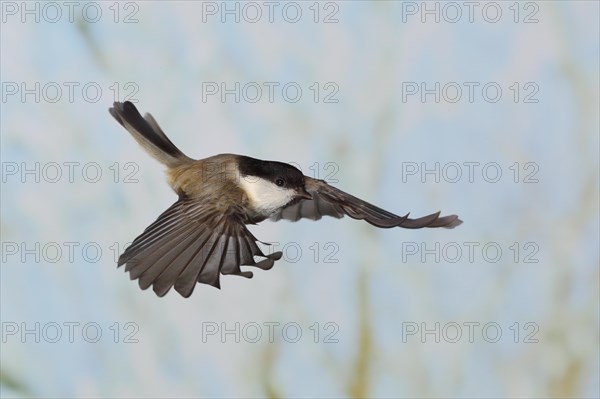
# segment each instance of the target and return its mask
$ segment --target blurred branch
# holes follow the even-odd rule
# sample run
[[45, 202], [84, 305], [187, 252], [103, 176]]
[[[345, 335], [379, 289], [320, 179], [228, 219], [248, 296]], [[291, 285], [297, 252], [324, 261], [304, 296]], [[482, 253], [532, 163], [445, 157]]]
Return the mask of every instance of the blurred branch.
[[[360, 266], [358, 272], [357, 290], [358, 326], [358, 339], [356, 356], [349, 386], [349, 396], [355, 398], [366, 398], [368, 394], [370, 384], [369, 367], [374, 351], [372, 328], [373, 322], [370, 315], [369, 302], [370, 295], [369, 286], [369, 271], [374, 259], [371, 253], [377, 245], [376, 234], [372, 227], [364, 223], [363, 228], [364, 233], [362, 238], [364, 247], [371, 248], [371, 251], [362, 253]], [[373, 146], [370, 173], [374, 178], [369, 181], [372, 186], [370, 191], [375, 191], [379, 183], [378, 177], [383, 176], [385, 163], [386, 137], [391, 131], [393, 110], [392, 106], [388, 106], [381, 113], [377, 120], [374, 130]]]
[[274, 383], [273, 374], [275, 360], [277, 352], [277, 347], [275, 343], [271, 343], [267, 345], [263, 353], [262, 362], [262, 367], [260, 368], [261, 378], [261, 383], [265, 397], [271, 399], [277, 399], [283, 397]]
[[559, 398], [573, 398], [578, 397], [577, 392], [580, 392], [579, 386], [581, 374], [584, 370], [580, 361], [576, 359], [571, 359], [563, 374], [557, 379], [550, 382], [550, 390], [552, 397]]
[[349, 391], [349, 396], [355, 398], [363, 398], [367, 397], [369, 385], [369, 380], [368, 376], [369, 370], [369, 362], [373, 348], [369, 314], [369, 307], [368, 274], [364, 268], [360, 268], [358, 277], [357, 286], [358, 318], [358, 349], [354, 363], [354, 369], [351, 376]]
[[100, 46], [91, 32], [90, 28], [93, 24], [88, 23], [83, 20], [81, 16], [77, 20], [75, 25], [77, 30], [84, 42], [86, 47], [88, 48], [95, 62], [99, 66], [99, 70], [100, 69], [104, 71], [108, 70], [108, 64], [106, 58], [103, 53]]
[[0, 368], [0, 384], [21, 395], [27, 397], [32, 397], [33, 395], [26, 385], [21, 381], [20, 381], [13, 376], [9, 374], [4, 370]]
[[[565, 20], [564, 14], [555, 4], [552, 9], [555, 18], [560, 22], [556, 25], [561, 29], [560, 45], [563, 56], [561, 67], [565, 80], [571, 87], [577, 112], [573, 129], [579, 155], [576, 159], [579, 163], [583, 182], [580, 192], [575, 193], [577, 206], [568, 217], [570, 222], [564, 225], [555, 240], [562, 244], [553, 248], [555, 252], [553, 257], [560, 266], [554, 288], [552, 312], [548, 323], [550, 334], [557, 334], [561, 340], [554, 345], [561, 347], [566, 355], [563, 360], [566, 364], [561, 375], [551, 378], [549, 382], [549, 395], [553, 397], [579, 397], [581, 393], [581, 384], [585, 377], [587, 363], [597, 361], [597, 345], [584, 356], [572, 352], [568, 339], [572, 325], [564, 322], [567, 316], [579, 311], [569, 306], [571, 294], [578, 289], [577, 278], [578, 268], [572, 264], [572, 254], [581, 250], [580, 246], [586, 241], [587, 227], [592, 220], [598, 227], [598, 203], [599, 199], [598, 186], [599, 177], [597, 161], [597, 148], [591, 151], [590, 143], [594, 143], [597, 133], [595, 127], [598, 123], [597, 96], [592, 79], [581, 66], [573, 50], [578, 45], [570, 40], [569, 29], [569, 21]], [[594, 282], [590, 281], [590, 288], [593, 293], [589, 298], [594, 302], [590, 308], [597, 310], [598, 292], [599, 287], [596, 278]], [[594, 312], [585, 313], [591, 319], [589, 325], [596, 326]], [[567, 215], [561, 215], [560, 223]], [[597, 328], [593, 335], [598, 336]], [[594, 263], [598, 265], [598, 258]]]

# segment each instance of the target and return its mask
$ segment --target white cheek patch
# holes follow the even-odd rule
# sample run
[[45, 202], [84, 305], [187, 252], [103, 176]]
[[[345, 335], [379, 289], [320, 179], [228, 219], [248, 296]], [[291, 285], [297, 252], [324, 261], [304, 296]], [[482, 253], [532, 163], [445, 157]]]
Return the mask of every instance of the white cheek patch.
[[262, 213], [270, 214], [274, 212], [291, 201], [294, 195], [294, 190], [286, 189], [277, 186], [271, 182], [261, 178], [250, 176], [245, 177], [241, 176], [239, 182], [240, 187], [245, 191], [248, 196], [252, 206], [258, 211]]

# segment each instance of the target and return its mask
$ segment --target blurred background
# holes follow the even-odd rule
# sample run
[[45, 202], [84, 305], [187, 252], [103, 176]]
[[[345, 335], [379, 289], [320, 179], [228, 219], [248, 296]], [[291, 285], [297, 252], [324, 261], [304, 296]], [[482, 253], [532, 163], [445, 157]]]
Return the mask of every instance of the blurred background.
[[[1, 49], [2, 254], [0, 306], [2, 327], [0, 390], [2, 397], [599, 397], [599, 2], [586, 1], [520, 2], [165, 2], [76, 2], [2, 2]], [[293, 163], [306, 173], [398, 214], [424, 215], [437, 211], [459, 214], [465, 223], [457, 229], [381, 230], [351, 219], [269, 223], [249, 227], [257, 237], [285, 255], [269, 272], [257, 270], [252, 280], [227, 275], [221, 279], [222, 290], [200, 284], [188, 300], [173, 291], [160, 299], [150, 290], [142, 291], [116, 263], [117, 255], [176, 199], [159, 166], [106, 111], [116, 101], [133, 100], [141, 112], [150, 112], [184, 153], [197, 158], [228, 152]]]

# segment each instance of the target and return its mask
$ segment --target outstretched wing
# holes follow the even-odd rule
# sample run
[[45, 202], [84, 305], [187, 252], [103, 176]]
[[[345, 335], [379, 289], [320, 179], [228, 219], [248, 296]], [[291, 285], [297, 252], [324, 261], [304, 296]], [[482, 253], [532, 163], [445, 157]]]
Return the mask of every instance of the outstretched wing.
[[272, 216], [271, 220], [276, 221], [282, 219], [294, 221], [304, 218], [318, 220], [323, 216], [332, 216], [338, 218], [348, 215], [352, 218], [366, 221], [374, 226], [384, 228], [399, 227], [415, 229], [426, 227], [438, 227], [453, 228], [463, 223], [456, 215], [452, 215], [440, 217], [440, 211], [417, 219], [408, 219], [409, 214], [399, 216], [373, 205], [331, 186], [322, 180], [318, 180], [305, 176], [305, 182], [306, 190], [312, 195], [313, 199], [303, 199], [284, 208]]
[[[255, 266], [265, 270], [271, 269], [275, 261], [281, 258], [281, 251], [265, 256], [256, 244], [257, 240], [242, 222], [241, 215], [234, 206], [226, 212], [219, 212], [197, 199], [180, 198], [140, 235], [134, 241], [119, 258], [118, 266], [125, 264], [125, 270], [129, 272], [131, 279], [139, 279], [139, 284], [142, 289], [147, 289], [151, 284], [157, 296], [164, 296], [172, 287], [184, 297], [190, 297], [197, 281], [220, 288], [219, 274], [231, 274], [251, 278], [253, 272], [240, 270], [240, 265]], [[266, 258], [257, 263], [253, 256]]]

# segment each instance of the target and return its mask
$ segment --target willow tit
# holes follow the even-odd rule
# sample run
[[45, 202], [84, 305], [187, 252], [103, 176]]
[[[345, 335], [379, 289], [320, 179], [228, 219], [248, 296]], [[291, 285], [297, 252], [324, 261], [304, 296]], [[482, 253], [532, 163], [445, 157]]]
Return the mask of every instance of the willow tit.
[[149, 113], [142, 117], [132, 102], [115, 102], [109, 112], [147, 152], [167, 167], [168, 182], [180, 198], [138, 236], [119, 258], [118, 267], [124, 264], [132, 279], [139, 279], [140, 288], [145, 289], [152, 285], [157, 296], [164, 296], [172, 287], [184, 297], [191, 296], [197, 281], [220, 288], [219, 274], [231, 274], [251, 278], [253, 272], [240, 270], [241, 265], [254, 266], [268, 271], [282, 255], [280, 251], [266, 256], [257, 245], [257, 240], [246, 226], [268, 219], [275, 221], [282, 219], [296, 221], [302, 218], [318, 220], [324, 215], [340, 218], [346, 215], [381, 228], [400, 227], [414, 229], [426, 227], [454, 228], [463, 222], [455, 215], [440, 217], [438, 212], [416, 219], [396, 215], [346, 193], [320, 180], [304, 176], [300, 170], [286, 163], [261, 160], [235, 154], [221, 154], [199, 160], [191, 159], [180, 151], [170, 140]]

